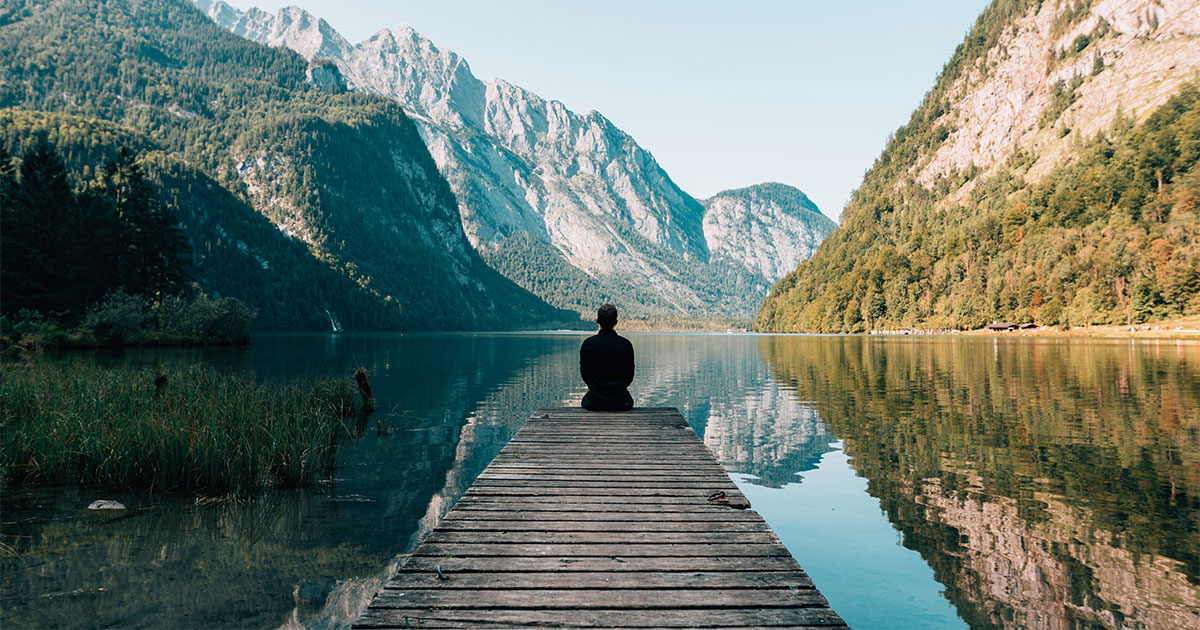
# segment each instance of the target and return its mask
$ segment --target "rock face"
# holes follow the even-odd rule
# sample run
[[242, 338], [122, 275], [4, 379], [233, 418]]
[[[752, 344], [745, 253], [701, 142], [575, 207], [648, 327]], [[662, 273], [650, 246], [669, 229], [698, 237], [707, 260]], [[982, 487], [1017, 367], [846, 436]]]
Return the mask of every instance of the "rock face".
[[978, 329], [993, 321], [1032, 321], [1049, 327], [1139, 323], [1200, 313], [1200, 302], [1191, 303], [1200, 273], [1196, 192], [1193, 121], [1200, 62], [1200, 0], [994, 0], [982, 13], [906, 125], [896, 130], [841, 214], [841, 223], [812, 257], [774, 285], [755, 321], [756, 330], [783, 332], [860, 332], [901, 328]]
[[[743, 206], [717, 195], [714, 219], [707, 219], [706, 207], [678, 187], [645, 149], [596, 111], [583, 115], [503, 80], [479, 81], [461, 56], [439, 48], [406, 25], [380, 31], [362, 43], [351, 45], [324, 21], [292, 6], [271, 15], [256, 8], [241, 12], [220, 1], [193, 0], [214, 21], [238, 35], [271, 46], [286, 45], [309, 59], [326, 59], [335, 64], [351, 88], [387, 96], [399, 102], [411, 116], [458, 201], [463, 230], [474, 247], [502, 273], [554, 305], [585, 311], [598, 295], [629, 303], [643, 315], [745, 315], [753, 312], [768, 286], [827, 234], [830, 222], [794, 220], [815, 208], [802, 194], [780, 196], [775, 205], [750, 202]], [[768, 237], [772, 243], [745, 258], [746, 247], [763, 245]], [[803, 203], [796, 207], [784, 207], [789, 200]], [[534, 270], [526, 260], [541, 261]], [[752, 216], [761, 209], [771, 216]], [[719, 271], [709, 267], [720, 259]]]
[[1119, 115], [1143, 118], [1177, 92], [1180, 84], [1193, 80], [1200, 67], [1197, 39], [1200, 35], [1200, 6], [1193, 0], [1105, 0], [1097, 2], [1042, 2], [1025, 9], [980, 62], [955, 80], [948, 91], [949, 114], [941, 123], [951, 132], [927, 160], [915, 166], [918, 181], [930, 186], [937, 177], [974, 166], [989, 171], [1015, 151], [1026, 150], [1038, 159], [1029, 174], [1036, 178], [1072, 156], [1072, 143], [1108, 128]]
[[837, 225], [821, 213], [815, 205], [803, 192], [793, 187], [773, 182], [721, 192], [702, 202], [705, 208], [703, 231], [712, 257], [740, 261], [763, 277], [777, 279], [794, 269], [801, 262], [810, 258], [820, 243]]
[[[115, 147], [121, 138], [136, 139], [157, 194], [179, 201], [179, 216], [193, 246], [196, 277], [206, 291], [243, 299], [261, 310], [272, 329], [317, 329], [458, 330], [544, 326], [576, 318], [553, 308], [489, 268], [463, 232], [456, 198], [429, 153], [419, 131], [397, 103], [371, 94], [339, 94], [341, 69], [321, 56], [308, 63], [290, 50], [268, 48], [229, 33], [182, 0], [141, 0], [135, 3], [57, 0], [33, 3], [0, 19], [0, 109], [41, 110], [7, 117], [12, 132], [38, 138], [37, 126], [46, 123], [70, 125], [61, 140], [90, 147]], [[312, 50], [324, 54], [335, 42], [312, 21], [310, 30], [300, 14], [295, 22], [279, 23], [280, 37], [313, 33]], [[107, 158], [102, 148], [72, 159], [81, 167], [99, 168]]]

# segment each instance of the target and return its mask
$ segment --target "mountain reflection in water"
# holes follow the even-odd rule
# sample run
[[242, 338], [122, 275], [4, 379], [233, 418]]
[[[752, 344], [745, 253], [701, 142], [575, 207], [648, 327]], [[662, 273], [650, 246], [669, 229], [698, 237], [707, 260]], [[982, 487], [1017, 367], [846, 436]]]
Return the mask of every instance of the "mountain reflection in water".
[[921, 553], [963, 618], [975, 628], [1200, 628], [1200, 346], [1188, 343], [874, 338], [767, 338], [759, 346], [777, 378], [812, 405], [844, 447], [908, 547]]
[[[764, 499], [756, 504], [805, 565], [786, 517], [818, 508], [853, 515], [873, 544], [894, 549], [921, 572], [854, 558], [851, 548], [823, 548], [824, 558], [884, 586], [866, 592], [856, 579], [817, 581], [841, 613], [858, 629], [872, 627], [866, 608], [901, 610], [911, 627], [931, 627], [951, 612], [940, 592], [972, 627], [1192, 627], [1200, 604], [1197, 585], [1197, 479], [1200, 475], [1198, 349], [1196, 345], [729, 335], [638, 334], [635, 396], [640, 406], [677, 406], [727, 469]], [[368, 369], [380, 408], [362, 435], [339, 446], [337, 477], [314, 488], [215, 501], [57, 489], [4, 489], [1, 540], [17, 554], [0, 555], [0, 625], [6, 627], [346, 628], [402, 558], [446, 513], [537, 406], [576, 404], [584, 389], [577, 376], [579, 334], [265, 335], [248, 348], [132, 351], [94, 358], [113, 363], [204, 362], [273, 379]], [[795, 504], [795, 489], [828, 482], [819, 467], [843, 460], [839, 444], [867, 485], [851, 498], [831, 484], [820, 506]], [[95, 513], [82, 509], [95, 498], [117, 498], [131, 508], [127, 513]], [[909, 550], [895, 547], [896, 529]]]

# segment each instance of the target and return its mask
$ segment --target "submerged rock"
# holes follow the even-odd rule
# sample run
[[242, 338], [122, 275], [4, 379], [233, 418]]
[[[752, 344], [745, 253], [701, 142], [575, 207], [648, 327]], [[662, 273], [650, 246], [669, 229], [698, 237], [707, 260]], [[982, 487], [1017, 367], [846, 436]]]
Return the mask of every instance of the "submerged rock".
[[127, 509], [125, 505], [117, 501], [111, 500], [96, 500], [87, 507], [88, 510], [123, 510]]

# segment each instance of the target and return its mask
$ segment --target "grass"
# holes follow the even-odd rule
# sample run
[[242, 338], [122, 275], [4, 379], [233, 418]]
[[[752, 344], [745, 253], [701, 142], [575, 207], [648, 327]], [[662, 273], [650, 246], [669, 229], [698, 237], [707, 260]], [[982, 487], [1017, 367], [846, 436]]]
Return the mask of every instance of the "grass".
[[41, 362], [0, 366], [0, 478], [6, 483], [77, 483], [87, 487], [143, 489], [153, 491], [194, 491], [241, 492], [273, 486], [296, 486], [309, 484], [332, 467], [338, 438], [346, 431], [345, 420], [354, 413], [353, 391], [349, 381], [318, 380], [289, 384], [258, 383], [251, 376], [226, 374], [202, 365], [168, 370], [102, 367], [87, 361]]

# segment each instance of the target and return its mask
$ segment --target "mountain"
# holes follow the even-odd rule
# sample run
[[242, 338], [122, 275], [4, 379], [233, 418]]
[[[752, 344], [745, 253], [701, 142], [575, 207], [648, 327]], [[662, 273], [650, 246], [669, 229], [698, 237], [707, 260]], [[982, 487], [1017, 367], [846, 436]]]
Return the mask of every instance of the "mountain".
[[833, 226], [799, 193], [778, 196], [781, 204], [803, 199], [805, 204], [771, 211], [789, 218], [769, 231], [774, 244], [758, 253], [752, 263], [714, 251], [708, 224], [722, 240], [717, 249], [761, 241], [762, 228], [771, 218], [752, 214], [763, 206], [753, 205], [735, 222], [722, 204], [718, 217], [709, 218], [706, 207], [677, 186], [649, 152], [598, 112], [579, 115], [561, 104], [499, 79], [484, 83], [475, 77], [463, 57], [439, 48], [406, 25], [380, 31], [362, 43], [350, 44], [323, 20], [292, 6], [271, 14], [255, 8], [242, 12], [218, 0], [194, 0], [214, 21], [238, 35], [271, 46], [286, 46], [309, 58], [334, 64], [351, 89], [387, 96], [401, 104], [411, 116], [457, 199], [463, 229], [472, 244], [495, 269], [555, 306], [590, 313], [600, 297], [631, 306], [636, 315], [751, 315], [771, 283], [796, 263], [790, 257], [810, 250]]
[[1194, 82], [1200, 70], [1200, 4], [1193, 0], [997, 0], [984, 10], [908, 123], [895, 132], [843, 212], [840, 225], [811, 257], [773, 287], [755, 321], [758, 330], [826, 332], [914, 327], [974, 329], [994, 320], [1031, 321], [1049, 325], [1125, 324], [1200, 312], [1200, 231], [1200, 169], [1196, 168], [1200, 131], [1200, 98]]
[[712, 258], [739, 261], [764, 278], [780, 278], [812, 255], [824, 237], [836, 227], [836, 223], [824, 216], [813, 202], [799, 189], [779, 183], [772, 182], [718, 193], [702, 202], [704, 207], [703, 230]]
[[[462, 229], [454, 196], [439, 172], [416, 128], [398, 105], [384, 98], [341, 90], [336, 68], [309, 62], [287, 49], [271, 49], [227, 33], [183, 0], [27, 0], [5, 3], [0, 12], [0, 108], [9, 108], [10, 145], [16, 149], [48, 134], [92, 150], [109, 142], [143, 144], [156, 168], [151, 169], [163, 196], [175, 198], [190, 238], [200, 287], [237, 297], [258, 308], [266, 322], [287, 328], [424, 329], [511, 328], [560, 321], [564, 315], [495, 272], [475, 253]], [[28, 123], [38, 110], [73, 116]], [[23, 128], [34, 130], [27, 138], [10, 133]]]

